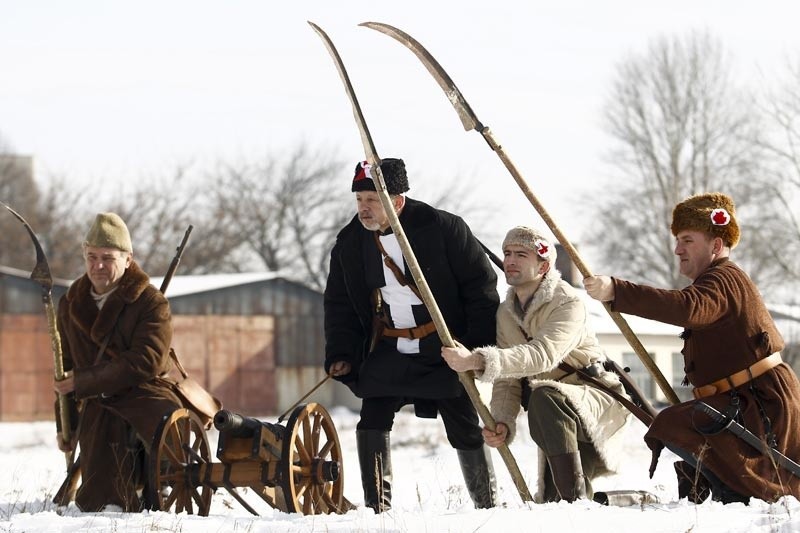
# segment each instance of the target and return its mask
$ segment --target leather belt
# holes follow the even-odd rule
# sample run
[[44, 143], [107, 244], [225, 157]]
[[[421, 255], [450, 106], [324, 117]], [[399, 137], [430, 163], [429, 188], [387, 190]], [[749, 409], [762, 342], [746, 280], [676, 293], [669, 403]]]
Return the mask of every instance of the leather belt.
[[432, 321], [425, 324], [412, 328], [392, 329], [394, 328], [383, 328], [382, 335], [386, 337], [399, 337], [411, 339], [420, 339], [436, 331], [435, 325]]
[[694, 388], [693, 393], [695, 400], [716, 394], [722, 393], [746, 383], [761, 375], [782, 363], [781, 354], [778, 352], [758, 361], [747, 368], [724, 378], [703, 386]]

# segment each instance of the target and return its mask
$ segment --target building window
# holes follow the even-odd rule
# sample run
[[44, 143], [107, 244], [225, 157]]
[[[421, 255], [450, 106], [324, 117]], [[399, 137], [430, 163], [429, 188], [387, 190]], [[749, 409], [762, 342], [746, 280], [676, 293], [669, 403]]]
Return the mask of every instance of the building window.
[[[623, 366], [629, 369], [629, 375], [632, 381], [636, 384], [647, 399], [652, 400], [653, 396], [653, 381], [652, 377], [640, 360], [634, 352], [623, 353]], [[653, 358], [652, 352], [649, 357]]]
[[672, 352], [672, 368], [671, 377], [672, 375], [671, 385], [675, 388], [686, 387], [682, 383], [685, 377], [684, 366], [684, 358], [682, 353], [678, 352]]

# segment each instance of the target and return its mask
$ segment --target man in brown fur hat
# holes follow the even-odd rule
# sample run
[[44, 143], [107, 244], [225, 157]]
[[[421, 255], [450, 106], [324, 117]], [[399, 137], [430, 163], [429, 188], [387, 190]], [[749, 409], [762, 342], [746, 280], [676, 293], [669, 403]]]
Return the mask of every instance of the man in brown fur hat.
[[[125, 511], [140, 511], [142, 506], [137, 490], [136, 475], [137, 447], [130, 440], [130, 427], [148, 451], [160, 420], [182, 404], [160, 376], [169, 370], [171, 364], [169, 352], [172, 335], [171, 315], [167, 300], [134, 261], [130, 236], [124, 221], [115, 213], [99, 213], [82, 244], [86, 273], [72, 284], [58, 305], [58, 323], [66, 372], [64, 380], [55, 382], [54, 389], [80, 407], [80, 425], [77, 416], [73, 417], [72, 435], [77, 437], [81, 452], [81, 485], [76, 495], [76, 503], [82, 511], [99, 511], [110, 505]], [[65, 451], [74, 449], [75, 443], [64, 443], [59, 432], [59, 447]]]
[[[413, 403], [418, 416], [435, 417], [440, 412], [450, 444], [456, 449], [468, 491], [477, 508], [494, 507], [494, 478], [488, 449], [484, 447], [476, 411], [458, 378], [440, 357], [441, 344], [430, 316], [420, 298], [376, 190], [369, 162], [357, 163], [351, 189], [355, 194], [357, 215], [341, 230], [331, 254], [330, 271], [324, 295], [326, 350], [325, 370], [347, 386], [363, 401], [357, 431], [357, 445], [366, 505], [378, 512], [391, 508], [391, 482], [390, 435], [396, 411], [404, 404]], [[409, 188], [404, 161], [386, 157], [380, 165], [392, 203], [450, 331], [467, 346], [474, 347], [495, 342], [495, 313], [498, 303], [496, 277], [480, 245], [462, 219], [403, 195]]]
[[[713, 422], [694, 407], [699, 400], [734, 418], [747, 429], [791, 459], [800, 461], [800, 383], [791, 368], [781, 360], [780, 352], [784, 343], [755, 286], [747, 275], [729, 259], [729, 253], [739, 240], [740, 232], [732, 199], [722, 193], [707, 193], [688, 198], [674, 208], [671, 229], [676, 238], [675, 254], [679, 257], [681, 273], [693, 281], [683, 290], [661, 290], [605, 276], [586, 277], [584, 284], [589, 294], [598, 300], [611, 302], [614, 310], [683, 327], [686, 382], [694, 387], [695, 400], [668, 407], [659, 413], [644, 438], [654, 454], [653, 470], [661, 450], [666, 447], [700, 471], [710, 484], [712, 497], [721, 502], [748, 502], [751, 496], [771, 503], [786, 494], [800, 499], [800, 480], [731, 432], [720, 428], [714, 433], [708, 432]], [[689, 495], [702, 492], [694, 486]]]

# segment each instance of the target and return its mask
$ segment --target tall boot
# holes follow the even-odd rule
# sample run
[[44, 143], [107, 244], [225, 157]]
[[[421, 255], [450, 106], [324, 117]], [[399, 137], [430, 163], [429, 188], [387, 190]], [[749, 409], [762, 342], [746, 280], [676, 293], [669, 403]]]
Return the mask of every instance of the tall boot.
[[561, 500], [572, 502], [578, 499], [587, 498], [586, 487], [586, 479], [583, 471], [579, 452], [574, 452], [548, 457], [548, 461], [556, 489]]
[[390, 432], [379, 430], [357, 430], [356, 435], [357, 446], [365, 505], [373, 509], [377, 514], [391, 509], [391, 481], [392, 473], [390, 451]]
[[457, 450], [459, 460], [464, 480], [470, 496], [476, 508], [481, 509], [495, 507], [496, 482], [490, 454], [486, 445], [474, 450]]

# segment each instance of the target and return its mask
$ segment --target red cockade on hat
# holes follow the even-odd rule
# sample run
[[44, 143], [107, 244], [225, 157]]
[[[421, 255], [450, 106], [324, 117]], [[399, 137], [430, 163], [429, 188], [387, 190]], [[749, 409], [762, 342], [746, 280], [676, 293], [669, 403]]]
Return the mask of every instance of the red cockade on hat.
[[368, 161], [364, 161], [360, 163], [361, 167], [359, 171], [356, 174], [353, 181], [356, 182], [365, 179], [373, 179], [371, 173], [371, 166]]
[[537, 255], [544, 259], [548, 258], [550, 254], [550, 245], [546, 241], [540, 240], [535, 240], [534, 244]]
[[717, 208], [712, 211], [710, 215], [711, 220], [713, 225], [718, 226], [725, 226], [729, 224], [731, 220], [731, 217], [727, 210], [723, 208]]

